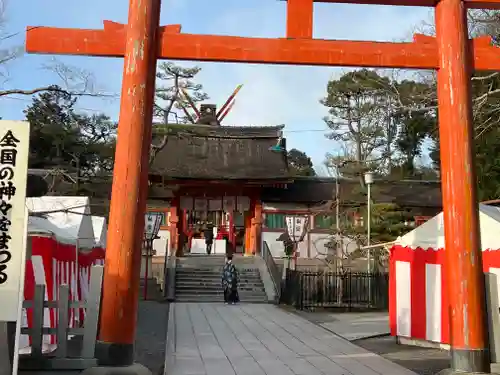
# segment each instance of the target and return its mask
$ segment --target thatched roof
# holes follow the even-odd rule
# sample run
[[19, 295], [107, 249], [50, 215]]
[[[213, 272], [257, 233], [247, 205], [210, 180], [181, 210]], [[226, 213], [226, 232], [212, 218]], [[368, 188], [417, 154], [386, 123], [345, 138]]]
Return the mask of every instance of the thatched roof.
[[[430, 181], [408, 180], [393, 181], [389, 180], [376, 180], [372, 187], [372, 194], [374, 202], [383, 203], [394, 203], [403, 207], [417, 207], [442, 208], [440, 182]], [[292, 184], [288, 184], [286, 189], [276, 188], [267, 188], [263, 190], [262, 201], [281, 201], [311, 204], [311, 205], [325, 203], [334, 199], [336, 186], [334, 178], [296, 178]], [[366, 192], [362, 191], [359, 180], [339, 179], [340, 199], [343, 204], [354, 205], [364, 205], [366, 202]]]
[[280, 136], [283, 126], [266, 127], [247, 127], [192, 125], [168, 125], [160, 128], [156, 127], [153, 142], [154, 146], [164, 145], [156, 154], [150, 168], [150, 175], [161, 176], [167, 179], [222, 179], [237, 180], [241, 179], [256, 180], [282, 179], [289, 177], [286, 153], [269, 151], [269, 147], [275, 146]]

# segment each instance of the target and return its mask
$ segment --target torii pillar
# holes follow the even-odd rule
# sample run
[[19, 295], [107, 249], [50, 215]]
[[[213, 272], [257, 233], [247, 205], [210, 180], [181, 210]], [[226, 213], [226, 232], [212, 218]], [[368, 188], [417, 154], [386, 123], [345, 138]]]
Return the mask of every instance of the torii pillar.
[[96, 352], [101, 365], [118, 366], [132, 365], [134, 358], [134, 346], [136, 326], [141, 256], [141, 243], [143, 235], [147, 192], [148, 158], [151, 141], [152, 113], [153, 104], [157, 53], [156, 34], [159, 26], [160, 0], [130, 0], [128, 20], [126, 27], [126, 40], [120, 110], [112, 188], [112, 198], [110, 208], [103, 288], [100, 331]]
[[462, 0], [440, 0], [435, 7], [436, 32], [439, 54], [439, 65], [437, 77], [442, 190], [444, 220], [447, 288], [443, 292], [448, 294], [449, 306], [442, 306], [449, 309], [451, 356], [451, 369], [457, 372], [490, 373], [490, 360], [488, 336], [486, 325], [485, 291], [481, 251], [477, 191], [473, 148], [474, 146], [471, 91], [471, 75], [473, 71], [467, 25], [467, 8]]

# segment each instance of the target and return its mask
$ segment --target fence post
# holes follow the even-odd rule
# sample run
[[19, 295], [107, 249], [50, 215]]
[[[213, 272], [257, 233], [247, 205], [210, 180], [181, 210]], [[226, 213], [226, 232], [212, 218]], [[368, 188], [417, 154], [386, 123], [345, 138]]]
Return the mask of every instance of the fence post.
[[497, 363], [500, 359], [500, 317], [499, 310], [498, 287], [498, 282], [497, 275], [493, 273], [485, 273], [486, 299], [489, 334], [489, 340], [491, 360], [492, 363]]
[[297, 295], [299, 299], [299, 309], [302, 310], [304, 309], [304, 275], [303, 273], [299, 273], [295, 275], [298, 276], [298, 288]]
[[45, 285], [36, 284], [35, 289], [33, 303], [32, 307], [33, 315], [32, 345], [32, 349], [31, 353], [33, 357], [41, 357], [42, 355], [43, 332], [44, 320], [44, 311], [45, 289]]
[[105, 267], [98, 265], [94, 265], [91, 269], [90, 285], [89, 290], [88, 299], [86, 302], [86, 315], [84, 325], [83, 344], [81, 353], [81, 357], [85, 359], [94, 358], [97, 333], [99, 319], [102, 287], [103, 269]]
[[67, 355], [67, 332], [69, 324], [69, 287], [66, 283], [59, 286], [59, 294], [57, 304], [58, 319], [57, 322], [57, 349], [55, 354], [57, 358], [65, 358]]

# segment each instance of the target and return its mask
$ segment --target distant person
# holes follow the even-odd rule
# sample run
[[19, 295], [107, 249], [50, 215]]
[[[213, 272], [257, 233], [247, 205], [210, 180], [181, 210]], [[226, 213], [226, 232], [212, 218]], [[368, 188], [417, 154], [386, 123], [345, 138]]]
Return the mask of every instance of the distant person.
[[288, 233], [289, 232], [284, 232], [275, 240], [283, 243], [285, 255], [289, 256], [293, 255], [294, 246], [294, 242], [293, 241]]
[[239, 301], [238, 292], [238, 272], [235, 266], [232, 261], [233, 257], [234, 256], [228, 253], [226, 263], [224, 266], [222, 274], [222, 284], [224, 292], [224, 302], [227, 304], [235, 304]]
[[206, 250], [208, 256], [211, 254], [214, 238], [214, 225], [210, 222], [208, 222], [205, 227], [204, 234], [206, 246]]

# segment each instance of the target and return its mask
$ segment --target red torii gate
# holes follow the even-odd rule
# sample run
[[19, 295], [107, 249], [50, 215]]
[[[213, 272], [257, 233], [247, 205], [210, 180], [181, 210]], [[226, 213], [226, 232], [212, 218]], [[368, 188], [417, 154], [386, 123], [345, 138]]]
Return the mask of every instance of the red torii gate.
[[412, 43], [395, 43], [319, 40], [312, 39], [314, 0], [287, 0], [287, 38], [251, 38], [224, 36], [182, 34], [179, 25], [159, 26], [160, 0], [130, 0], [128, 25], [104, 21], [104, 30], [88, 30], [39, 27], [28, 27], [26, 48], [29, 53], [41, 53], [125, 57], [118, 133], [108, 235], [100, 333], [101, 363], [109, 365], [127, 365], [132, 363], [137, 311], [140, 253], [147, 189], [148, 156], [151, 139], [151, 129], [156, 63], [158, 58], [163, 59], [279, 64], [430, 69], [438, 69], [438, 91], [441, 156], [442, 190], [446, 239], [448, 291], [450, 297], [452, 370], [469, 372], [490, 372], [487, 331], [484, 316], [485, 312], [484, 283], [482, 274], [475, 177], [472, 151], [473, 137], [470, 77], [472, 70], [500, 70], [500, 51], [491, 45], [489, 37], [467, 41], [466, 8], [500, 9], [500, 0], [315, 0], [319, 2], [418, 6], [435, 7], [436, 38], [416, 35]]

